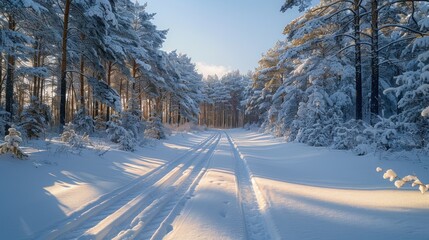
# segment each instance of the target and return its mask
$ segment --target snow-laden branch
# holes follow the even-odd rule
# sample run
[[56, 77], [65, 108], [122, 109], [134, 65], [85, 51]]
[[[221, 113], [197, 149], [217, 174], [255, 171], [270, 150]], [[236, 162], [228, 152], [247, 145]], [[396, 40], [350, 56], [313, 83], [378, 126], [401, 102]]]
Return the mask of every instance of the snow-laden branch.
[[[398, 177], [394, 170], [390, 169], [388, 169], [383, 175], [384, 180], [385, 179], [389, 179], [392, 183], [394, 180], [394, 185], [398, 188], [399, 188], [403, 187], [406, 183], [410, 183], [412, 187], [414, 187], [418, 186], [419, 190], [423, 194], [428, 191], [429, 187], [429, 184], [424, 184], [414, 175], [408, 175], [402, 178]], [[378, 167], [376, 169], [377, 172], [382, 172], [383, 170], [382, 168]]]
[[380, 30], [386, 28], [395, 27], [404, 29], [414, 33], [418, 34], [422, 36], [426, 36], [429, 34], [427, 33], [426, 33], [419, 31], [416, 30], [402, 25], [396, 24], [387, 24], [382, 26], [377, 30]]
[[416, 38], [414, 37], [410, 37], [406, 38], [403, 38], [393, 41], [386, 45], [382, 47], [377, 50], [379, 52], [386, 48], [387, 48], [399, 42], [410, 40], [412, 40]]

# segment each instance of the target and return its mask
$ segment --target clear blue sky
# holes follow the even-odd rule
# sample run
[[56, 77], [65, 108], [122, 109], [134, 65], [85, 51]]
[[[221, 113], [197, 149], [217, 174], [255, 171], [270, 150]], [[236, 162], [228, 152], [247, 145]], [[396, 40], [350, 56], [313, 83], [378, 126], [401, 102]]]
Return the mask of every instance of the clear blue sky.
[[290, 11], [284, 14], [279, 11], [284, 0], [138, 0], [143, 3], [148, 2], [147, 10], [151, 13], [156, 13], [154, 23], [161, 29], [170, 29], [163, 49], [167, 51], [177, 50], [190, 56], [200, 69], [202, 71], [216, 70], [220, 71], [237, 69], [244, 73], [255, 68], [262, 54], [274, 45], [277, 40], [283, 39], [282, 30], [287, 23], [299, 16], [298, 11]]

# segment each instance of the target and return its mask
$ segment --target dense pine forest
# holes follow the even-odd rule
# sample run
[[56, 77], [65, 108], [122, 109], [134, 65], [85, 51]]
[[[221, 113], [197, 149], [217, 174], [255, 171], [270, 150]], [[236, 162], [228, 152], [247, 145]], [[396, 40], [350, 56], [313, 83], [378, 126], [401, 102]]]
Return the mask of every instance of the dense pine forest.
[[168, 36], [168, 30], [161, 30], [152, 22], [156, 14], [147, 12], [146, 6], [126, 0], [69, 0], [61, 1], [41, 0], [7, 1], [0, 2], [0, 55], [0, 80], [1, 132], [13, 126], [30, 138], [41, 138], [46, 131], [62, 131], [67, 123], [77, 132], [90, 134], [110, 128], [136, 139], [149, 131], [158, 138], [163, 137], [162, 124], [179, 125], [190, 122], [210, 127], [227, 128], [255, 125], [289, 141], [296, 141], [318, 146], [332, 146], [342, 149], [355, 149], [362, 153], [374, 148], [385, 150], [423, 148], [427, 147], [428, 107], [429, 2], [425, 1], [405, 0], [369, 0], [337, 1], [323, 0], [315, 6], [308, 0], [286, 0], [280, 10], [284, 12], [297, 7], [303, 15], [283, 28], [285, 39], [278, 42], [262, 56], [257, 69], [244, 75], [235, 70], [222, 77], [210, 76], [203, 79], [189, 56], [175, 51], [169, 52], [162, 51], [162, 44]]
[[253, 84], [248, 93], [247, 104], [247, 114], [265, 130], [284, 137], [289, 141], [297, 141], [316, 146], [332, 146], [342, 149], [355, 149], [362, 154], [373, 148], [384, 150], [397, 150], [427, 147], [428, 131], [428, 107], [429, 27], [429, 3], [425, 1], [404, 0], [400, 1], [363, 0], [349, 1], [321, 1], [318, 5], [310, 7], [311, 1], [299, 1], [287, 0], [280, 10], [286, 12], [296, 6], [302, 11], [307, 10], [303, 15], [289, 24], [284, 28], [285, 40], [277, 43], [262, 58], [253, 76]]
[[[186, 54], [161, 51], [162, 45], [168, 34], [168, 30], [159, 30], [153, 22], [155, 14], [146, 12], [146, 6], [126, 0], [112, 1], [58, 1], [2, 1], [0, 5], [0, 22], [1, 30], [0, 47], [1, 51], [0, 62], [0, 104], [2, 108], [1, 132], [13, 125], [30, 138], [40, 138], [47, 130], [61, 131], [69, 121], [77, 132], [91, 134], [95, 131], [109, 128], [120, 128], [122, 133], [137, 138], [150, 128], [161, 128], [162, 123], [175, 124], [179, 125], [189, 122], [200, 123], [215, 127], [233, 127], [242, 126], [244, 110], [241, 104], [246, 78], [237, 72], [233, 72], [221, 78], [214, 76], [205, 81]], [[156, 134], [157, 139], [164, 134]]]

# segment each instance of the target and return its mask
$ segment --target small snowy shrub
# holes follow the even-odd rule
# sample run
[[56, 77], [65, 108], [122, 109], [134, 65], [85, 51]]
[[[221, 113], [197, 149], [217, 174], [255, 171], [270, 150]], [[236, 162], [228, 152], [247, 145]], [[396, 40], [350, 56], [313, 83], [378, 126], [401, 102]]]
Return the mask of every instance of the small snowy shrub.
[[[367, 126], [366, 125], [363, 121], [362, 121], [351, 120], [339, 126], [334, 128], [333, 145], [334, 148], [339, 149], [347, 150], [352, 149], [356, 147], [360, 144], [359, 140], [361, 139], [360, 135]], [[363, 153], [359, 154], [357, 155], [363, 155], [361, 154]]]
[[76, 148], [82, 148], [89, 143], [89, 135], [85, 133], [81, 136], [76, 133], [74, 129], [74, 126], [71, 122], [67, 124], [66, 125], [62, 134], [61, 135], [61, 141], [68, 143], [71, 147]]
[[134, 151], [136, 147], [136, 140], [133, 135], [132, 132], [128, 131], [127, 131], [119, 138], [120, 148], [121, 150], [130, 151]]
[[31, 102], [27, 107], [25, 107], [20, 117], [20, 122], [18, 126], [25, 131], [26, 136], [31, 139], [32, 138], [40, 138], [45, 131], [51, 120], [51, 112], [49, 108], [46, 104], [41, 103], [36, 97], [32, 97]]
[[19, 144], [22, 142], [21, 133], [14, 128], [8, 128], [9, 134], [5, 136], [5, 142], [1, 144], [0, 145], [0, 153], [3, 154], [8, 152], [12, 152], [14, 155], [20, 159], [22, 159], [28, 156], [19, 148]]
[[375, 149], [372, 145], [363, 143], [359, 144], [351, 150], [357, 155], [360, 156], [367, 155], [367, 154], [375, 151]]
[[95, 129], [100, 131], [104, 131], [106, 129], [107, 125], [107, 124], [103, 116], [101, 115], [99, 115], [95, 117]]
[[147, 127], [145, 131], [145, 136], [149, 138], [160, 139], [164, 139], [166, 138], [164, 128], [160, 119], [155, 117], [151, 117], [148, 122], [147, 125]]
[[82, 109], [75, 113], [75, 115], [73, 121], [74, 130], [80, 133], [93, 133], [95, 128], [94, 120], [93, 120], [91, 116], [86, 115], [84, 111]]
[[121, 118], [122, 126], [126, 129], [132, 132], [136, 139], [139, 135], [143, 135], [146, 127], [145, 122], [141, 121], [140, 118], [140, 113], [137, 111], [130, 111], [128, 110], [121, 113]]
[[[388, 169], [383, 175], [384, 180], [385, 179], [389, 179], [391, 183], [392, 182], [394, 181], [394, 185], [398, 188], [399, 188], [403, 187], [406, 183], [410, 183], [412, 187], [414, 187], [418, 186], [420, 192], [423, 194], [429, 190], [429, 184], [424, 184], [419, 180], [417, 176], [412, 175], [408, 175], [402, 178], [398, 177], [394, 170], [390, 169]], [[382, 168], [378, 167], [376, 169], [377, 172], [383, 172]]]
[[136, 140], [132, 132], [132, 131], [127, 130], [123, 127], [118, 115], [111, 115], [111, 120], [107, 123], [107, 127], [106, 131], [108, 135], [109, 140], [115, 143], [119, 143], [122, 150], [130, 151], [134, 151], [136, 146]]

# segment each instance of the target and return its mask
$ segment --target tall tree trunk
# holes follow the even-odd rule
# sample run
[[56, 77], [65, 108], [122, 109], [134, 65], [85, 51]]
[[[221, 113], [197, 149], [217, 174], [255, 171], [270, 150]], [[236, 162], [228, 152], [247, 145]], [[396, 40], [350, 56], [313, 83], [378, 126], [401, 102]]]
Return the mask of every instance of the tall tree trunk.
[[[39, 41], [36, 39], [34, 46], [35, 54], [34, 52], [33, 61], [33, 67], [39, 67], [40, 59], [38, 62], [39, 56], [37, 55], [41, 54], [39, 52]], [[35, 76], [33, 78], [33, 87], [32, 96], [37, 97], [38, 97], [38, 85], [39, 77]]]
[[362, 110], [363, 106], [362, 101], [363, 101], [362, 94], [362, 79], [361, 56], [361, 49], [360, 26], [360, 4], [361, 0], [354, 0], [354, 9], [355, 13], [354, 20], [354, 24], [355, 46], [355, 78], [356, 83], [355, 87], [356, 91], [356, 103], [355, 114], [356, 120], [362, 120]]
[[[109, 60], [108, 65], [107, 78], [107, 82], [108, 86], [110, 86], [111, 80], [112, 64], [111, 60], [110, 62]], [[106, 121], [109, 121], [110, 119], [110, 107], [107, 107], [106, 112]]]
[[371, 74], [372, 72], [371, 79], [371, 90], [370, 103], [371, 119], [371, 123], [374, 124], [379, 114], [379, 75], [378, 42], [378, 0], [372, 0], [371, 3]]
[[[42, 101], [43, 101], [44, 86], [45, 78], [40, 78], [39, 80], [39, 84], [38, 88], [40, 89], [39, 92], [39, 96], [38, 96], [41, 102]], [[38, 65], [43, 66], [45, 61], [45, 58], [41, 53], [40, 58], [40, 64]]]
[[[10, 53], [7, 58], [7, 68], [6, 87], [6, 91], [5, 98], [6, 96], [5, 110], [10, 114], [9, 116], [9, 120], [12, 121], [13, 117], [13, 88], [14, 82], [15, 60], [15, 56], [11, 53]], [[16, 25], [16, 23], [12, 15], [8, 15], [8, 20], [9, 30], [11, 31], [15, 31]], [[6, 131], [4, 132], [8, 133], [8, 129], [9, 127], [10, 126], [6, 125]], [[14, 49], [12, 49], [13, 53]]]
[[0, 106], [1, 104], [2, 94], [3, 90], [2, 85], [3, 87], [3, 63], [2, 65], [3, 61], [3, 54], [0, 50]]
[[[82, 110], [83, 114], [86, 114], [85, 105], [85, 98], [84, 83], [85, 65], [85, 61], [83, 52], [82, 51], [80, 58], [80, 78], [79, 76], [80, 84], [80, 106]], [[81, 34], [81, 41], [83, 42], [84, 38], [85, 40], [85, 35], [83, 34]]]
[[62, 132], [65, 124], [66, 106], [66, 78], [67, 56], [67, 47], [68, 29], [69, 17], [71, 0], [66, 0], [65, 5], [63, 26], [62, 43], [62, 49], [61, 68], [60, 87], [60, 107], [59, 105], [60, 110], [60, 114], [59, 118], [60, 124], [60, 132]]
[[[75, 101], [74, 94], [74, 87], [72, 83], [71, 82], [70, 95], [71, 96], [70, 105], [69, 116], [73, 116], [74, 110], [74, 105]], [[71, 119], [68, 120], [71, 121]]]
[[179, 103], [178, 108], [178, 113], [177, 122], [177, 126], [180, 126], [181, 117], [180, 108], [181, 110], [180, 105]]
[[168, 107], [168, 120], [167, 120], [170, 125], [172, 124], [172, 101], [171, 94], [169, 94], [168, 102], [169, 100]]
[[131, 101], [128, 105], [128, 108], [133, 111], [136, 110], [137, 106], [136, 105], [137, 100], [135, 95], [136, 91], [136, 84], [137, 68], [137, 64], [135, 60], [133, 60], [132, 75], [134, 82], [132, 83], [131, 94]]

